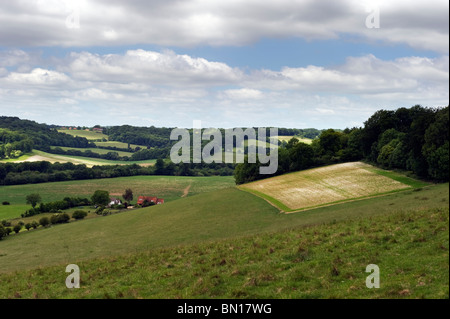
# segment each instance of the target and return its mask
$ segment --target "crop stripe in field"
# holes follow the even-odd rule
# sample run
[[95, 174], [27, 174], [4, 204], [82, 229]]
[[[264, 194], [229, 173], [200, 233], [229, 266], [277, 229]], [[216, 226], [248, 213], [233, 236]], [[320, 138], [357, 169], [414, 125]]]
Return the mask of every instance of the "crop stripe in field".
[[287, 212], [291, 211], [292, 209], [286, 206], [286, 205], [272, 197], [261, 192], [251, 189], [242, 186], [238, 186], [237, 188], [243, 191], [245, 191], [252, 194], [265, 200], [271, 205], [280, 210], [280, 213]]
[[314, 209], [339, 204], [355, 201], [363, 200], [373, 198], [380, 197], [392, 194], [407, 191], [409, 191], [415, 187], [404, 188], [376, 194], [358, 197], [345, 199], [340, 200], [326, 203], [302, 208], [298, 209], [292, 209], [288, 207], [279, 201], [270, 196], [255, 190], [250, 189], [243, 187], [237, 187], [242, 190], [246, 191], [255, 195], [265, 200], [270, 204], [280, 210], [280, 213], [296, 213]]
[[[425, 186], [431, 184], [421, 181], [412, 179], [399, 173], [383, 170], [360, 162], [331, 165], [323, 168], [318, 168], [286, 174], [287, 177], [300, 173], [298, 176], [299, 180], [288, 178], [284, 181], [277, 177], [269, 178], [268, 185], [279, 187], [282, 189], [290, 189], [290, 187], [311, 187], [312, 184], [317, 190], [315, 196], [322, 198], [321, 190], [325, 198], [311, 202], [307, 200], [303, 202], [304, 207], [293, 202], [287, 201], [286, 196], [279, 197], [268, 189], [264, 188], [265, 183], [260, 181], [255, 182], [248, 185], [242, 185], [238, 187], [265, 200], [282, 211], [287, 213], [298, 212], [320, 207], [332, 205], [345, 202], [376, 197], [411, 189]], [[382, 183], [387, 183], [388, 188], [382, 184], [374, 188], [365, 190], [364, 184], [357, 184], [369, 182], [374, 178]], [[336, 184], [336, 180], [331, 177], [337, 174], [338, 182], [341, 178], [344, 185]], [[334, 193], [331, 198], [326, 197], [329, 192]], [[363, 180], [358, 179], [358, 175], [365, 176]], [[353, 168], [361, 171], [353, 172]], [[362, 187], [363, 192], [357, 190]], [[366, 176], [368, 172], [372, 176]], [[351, 177], [355, 174], [355, 180]], [[255, 188], [254, 185], [260, 185]], [[391, 185], [396, 185], [395, 188]]]

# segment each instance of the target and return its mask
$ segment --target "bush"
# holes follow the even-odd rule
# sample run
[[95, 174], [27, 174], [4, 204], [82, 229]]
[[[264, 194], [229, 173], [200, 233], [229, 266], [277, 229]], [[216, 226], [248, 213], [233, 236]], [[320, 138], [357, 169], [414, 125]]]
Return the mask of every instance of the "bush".
[[59, 213], [52, 216], [51, 216], [50, 220], [51, 224], [55, 224], [66, 223], [70, 220], [70, 216], [66, 213]]
[[4, 201], [3, 200], [2, 205], [10, 205], [10, 202], [6, 201]]
[[32, 228], [32, 224], [31, 223], [27, 223], [26, 225], [25, 223], [25, 227], [27, 230], [28, 231]]
[[36, 221], [34, 221], [31, 223], [31, 227], [34, 229], [36, 229], [39, 225], [40, 224]]
[[13, 228], [13, 230], [16, 234], [19, 233], [22, 228], [22, 225], [18, 224], [16, 224]]
[[100, 206], [96, 209], [95, 213], [98, 215], [101, 215], [103, 211], [105, 208], [106, 207]]
[[50, 223], [50, 221], [48, 217], [44, 217], [39, 220], [39, 224], [43, 226], [44, 227], [48, 226]]
[[11, 226], [11, 222], [6, 220], [2, 220], [1, 223], [2, 226], [7, 227]]
[[78, 210], [76, 211], [72, 214], [72, 218], [76, 219], [77, 220], [84, 219], [87, 215], [88, 214], [84, 211], [82, 210]]
[[4, 237], [6, 236], [6, 229], [2, 226], [4, 225], [0, 225], [0, 240]]

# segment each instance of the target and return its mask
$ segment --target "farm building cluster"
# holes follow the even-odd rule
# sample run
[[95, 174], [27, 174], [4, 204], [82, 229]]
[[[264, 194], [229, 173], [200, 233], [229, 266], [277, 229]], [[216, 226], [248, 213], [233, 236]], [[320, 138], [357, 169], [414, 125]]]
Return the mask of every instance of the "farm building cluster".
[[[139, 196], [137, 202], [138, 205], [142, 205], [146, 202], [156, 204], [154, 205], [164, 204], [164, 200], [163, 198], [159, 198], [155, 196]], [[113, 197], [114, 198], [110, 198], [110, 202], [108, 206], [119, 205], [123, 204], [122, 203], [120, 199]]]

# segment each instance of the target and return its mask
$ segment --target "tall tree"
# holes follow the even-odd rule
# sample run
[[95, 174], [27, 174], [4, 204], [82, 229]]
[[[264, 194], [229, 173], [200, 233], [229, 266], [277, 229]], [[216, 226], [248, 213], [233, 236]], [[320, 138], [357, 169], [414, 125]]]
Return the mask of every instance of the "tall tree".
[[40, 195], [36, 193], [34, 193], [26, 196], [26, 203], [31, 205], [34, 209], [36, 205], [42, 201]]

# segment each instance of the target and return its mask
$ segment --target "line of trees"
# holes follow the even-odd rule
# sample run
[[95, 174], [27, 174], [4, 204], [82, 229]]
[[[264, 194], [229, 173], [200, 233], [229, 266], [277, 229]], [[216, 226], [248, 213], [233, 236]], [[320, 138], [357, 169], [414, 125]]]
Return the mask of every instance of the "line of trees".
[[158, 158], [154, 166], [144, 167], [136, 164], [126, 165], [100, 165], [90, 168], [83, 164], [76, 165], [72, 163], [51, 163], [46, 161], [13, 163], [0, 163], [0, 185], [14, 185], [77, 180], [108, 178], [144, 175], [161, 175], [184, 176], [229, 176], [233, 175], [235, 164], [219, 164], [213, 163], [209, 164], [203, 163], [196, 164], [190, 163], [182, 164], [184, 163], [176, 164]]
[[[340, 131], [330, 129], [322, 131], [321, 135], [309, 145], [300, 142], [295, 138], [281, 144], [279, 151], [279, 166], [276, 174], [280, 174], [320, 166], [343, 162], [363, 160], [387, 169], [401, 169], [411, 171], [420, 178], [431, 179], [437, 181], [449, 181], [449, 108], [427, 108], [417, 105], [410, 108], [400, 108], [396, 110], [380, 110], [376, 112], [365, 122], [363, 127], [347, 129]], [[247, 162], [237, 165], [234, 176], [237, 184], [240, 184], [271, 176], [258, 174], [260, 163], [251, 164]]]

